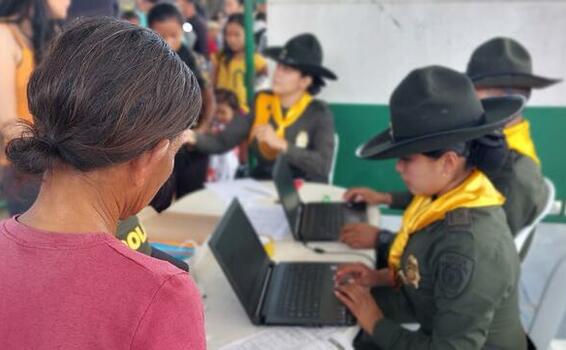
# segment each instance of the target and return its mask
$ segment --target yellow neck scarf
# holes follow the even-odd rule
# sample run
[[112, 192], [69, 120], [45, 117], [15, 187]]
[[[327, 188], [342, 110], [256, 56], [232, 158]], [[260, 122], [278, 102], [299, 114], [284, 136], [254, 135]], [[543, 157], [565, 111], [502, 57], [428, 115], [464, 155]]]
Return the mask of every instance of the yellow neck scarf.
[[503, 131], [509, 148], [518, 152], [534, 160], [536, 164], [540, 164], [540, 160], [536, 153], [535, 147], [530, 135], [530, 124], [528, 120], [524, 120], [517, 124], [510, 127], [504, 129]]
[[[283, 117], [279, 96], [274, 94], [260, 94], [257, 99], [254, 126], [267, 124], [272, 117], [276, 125], [276, 135], [281, 138], [285, 138], [285, 129], [295, 123], [302, 115], [312, 100], [312, 96], [306, 92], [295, 104], [288, 109], [287, 113]], [[278, 153], [267, 145], [258, 142], [259, 149], [263, 157], [269, 160], [272, 160], [276, 158]]]
[[499, 205], [503, 204], [505, 199], [495, 188], [486, 176], [478, 170], [475, 170], [465, 181], [455, 188], [434, 200], [430, 197], [426, 196], [415, 196], [406, 210], [403, 216], [401, 228], [391, 246], [388, 259], [389, 266], [395, 277], [401, 266], [401, 258], [411, 235], [435, 222], [444, 219], [447, 213], [458, 208], [470, 208]]

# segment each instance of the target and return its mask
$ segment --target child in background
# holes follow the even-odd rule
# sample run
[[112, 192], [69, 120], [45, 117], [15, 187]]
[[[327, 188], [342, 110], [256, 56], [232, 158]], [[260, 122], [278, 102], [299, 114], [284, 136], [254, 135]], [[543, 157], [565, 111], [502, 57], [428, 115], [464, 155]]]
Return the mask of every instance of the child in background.
[[136, 12], [132, 11], [125, 11], [120, 17], [121, 19], [135, 25], [139, 26], [140, 24], [140, 19]]
[[[244, 141], [241, 145], [223, 154], [213, 155], [210, 158], [208, 174], [208, 182], [233, 180], [240, 165], [246, 163], [247, 159], [247, 143]], [[217, 104], [216, 113], [212, 123], [211, 133], [217, 134], [225, 129], [227, 125], [231, 122], [233, 118], [240, 118], [244, 116], [239, 104], [237, 96], [231, 91], [224, 89], [217, 89], [215, 93]]]
[[[196, 130], [206, 133], [210, 131], [210, 125], [215, 107], [214, 93], [212, 87], [208, 82], [206, 69], [199, 65], [194, 53], [182, 43], [184, 18], [176, 6], [168, 3], [160, 3], [150, 10], [147, 17], [149, 27], [163, 38], [195, 75], [201, 89], [203, 105]], [[183, 145], [178, 152], [175, 158], [175, 164], [173, 172], [169, 179], [159, 191], [150, 204], [158, 211], [162, 211], [170, 205], [174, 198], [179, 198], [189, 193], [203, 188], [207, 177], [208, 163], [209, 159], [208, 155], [197, 151], [192, 151]]]
[[163, 38], [180, 57], [196, 76], [202, 93], [203, 101], [203, 105], [201, 115], [199, 121], [199, 126], [208, 127], [214, 111], [214, 95], [212, 87], [208, 83], [206, 78], [207, 74], [206, 70], [199, 65], [194, 52], [187, 47], [182, 41], [183, 37], [183, 25], [185, 21], [181, 13], [173, 4], [163, 3], [153, 7], [148, 14], [148, 22], [149, 28], [153, 30]]
[[[223, 34], [224, 42], [222, 51], [218, 55], [213, 56], [214, 70], [214, 80], [216, 88], [223, 88], [234, 92], [238, 98], [241, 107], [245, 113], [249, 113], [249, 107], [247, 103], [247, 95], [245, 83], [245, 43], [244, 16], [241, 14], [234, 14], [229, 17], [225, 26]], [[265, 60], [260, 54], [254, 53], [254, 63], [256, 75], [266, 75], [267, 71], [267, 65]]]
[[213, 21], [212, 20], [208, 21], [208, 31], [207, 33], [208, 37], [207, 39], [209, 54], [211, 56], [218, 54], [220, 45], [221, 43], [219, 42], [220, 34], [220, 25], [217, 21]]

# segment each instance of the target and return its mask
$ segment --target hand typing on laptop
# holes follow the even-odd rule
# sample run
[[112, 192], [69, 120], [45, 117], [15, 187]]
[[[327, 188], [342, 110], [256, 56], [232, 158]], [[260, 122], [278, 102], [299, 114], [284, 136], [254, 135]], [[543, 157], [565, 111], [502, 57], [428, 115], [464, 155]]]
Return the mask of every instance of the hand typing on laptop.
[[382, 192], [378, 192], [368, 188], [360, 187], [358, 188], [352, 188], [348, 190], [344, 193], [343, 197], [346, 202], [364, 202], [370, 205], [376, 205], [383, 204], [390, 205], [392, 202], [392, 198], [391, 194]]
[[370, 225], [366, 223], [348, 223], [343, 226], [341, 230], [339, 240], [350, 247], [356, 249], [370, 249], [375, 247], [379, 235], [380, 229], [374, 226]]
[[380, 308], [371, 294], [368, 288], [352, 282], [336, 287], [335, 294], [338, 299], [343, 302], [356, 318], [360, 327], [365, 330], [368, 334], [372, 334], [375, 326], [384, 316]]
[[341, 265], [336, 272], [334, 278], [336, 286], [352, 283], [358, 284], [365, 287], [386, 286], [393, 286], [393, 283], [389, 269], [382, 269], [376, 270], [367, 266], [367, 265], [360, 263], [351, 263], [347, 264]]

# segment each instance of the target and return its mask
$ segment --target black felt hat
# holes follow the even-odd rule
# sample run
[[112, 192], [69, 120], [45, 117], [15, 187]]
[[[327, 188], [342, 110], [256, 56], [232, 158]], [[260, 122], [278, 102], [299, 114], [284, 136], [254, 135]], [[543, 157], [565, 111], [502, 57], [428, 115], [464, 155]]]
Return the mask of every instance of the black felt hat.
[[323, 57], [322, 48], [318, 40], [313, 34], [305, 33], [296, 36], [292, 38], [282, 47], [269, 47], [264, 50], [264, 55], [278, 62], [295, 68], [306, 74], [318, 77], [336, 80], [337, 76], [330, 70], [322, 65]]
[[490, 98], [479, 101], [477, 97], [472, 83], [467, 76], [448, 68], [437, 66], [430, 66], [412, 71], [395, 89], [390, 100], [390, 112], [391, 126], [371, 139], [357, 150], [357, 156], [367, 159], [379, 159], [396, 158], [412, 154], [441, 150], [448, 146], [480, 137], [501, 127], [521, 111], [524, 104], [524, 98], [517, 96]]
[[526, 48], [513, 39], [500, 37], [489, 40], [478, 47], [473, 53], [467, 67], [467, 74], [477, 87], [483, 87], [531, 88], [544, 88], [557, 83], [562, 80], [533, 75], [532, 70], [532, 63], [530, 55]]

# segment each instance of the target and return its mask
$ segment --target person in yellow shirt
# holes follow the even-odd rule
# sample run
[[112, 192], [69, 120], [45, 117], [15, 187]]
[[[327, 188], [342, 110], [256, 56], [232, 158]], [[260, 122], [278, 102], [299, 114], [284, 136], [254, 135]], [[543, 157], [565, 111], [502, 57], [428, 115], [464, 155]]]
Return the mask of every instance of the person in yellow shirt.
[[[249, 107], [247, 103], [247, 94], [245, 82], [246, 63], [245, 60], [245, 43], [244, 16], [241, 14], [234, 14], [229, 17], [224, 28], [224, 46], [222, 51], [217, 55], [213, 57], [214, 72], [213, 77], [215, 83], [215, 87], [230, 90], [236, 94], [245, 113], [249, 112]], [[267, 64], [265, 59], [260, 54], [255, 53], [253, 58], [256, 75], [266, 75], [267, 71]]]

